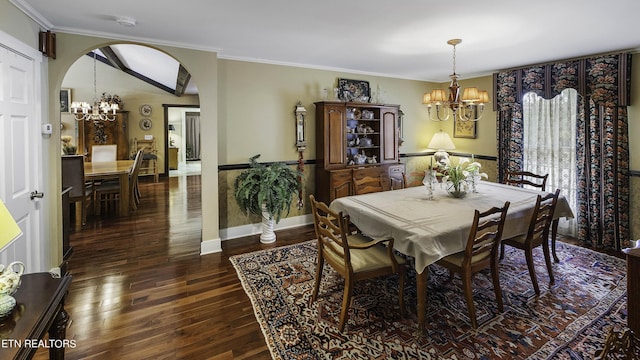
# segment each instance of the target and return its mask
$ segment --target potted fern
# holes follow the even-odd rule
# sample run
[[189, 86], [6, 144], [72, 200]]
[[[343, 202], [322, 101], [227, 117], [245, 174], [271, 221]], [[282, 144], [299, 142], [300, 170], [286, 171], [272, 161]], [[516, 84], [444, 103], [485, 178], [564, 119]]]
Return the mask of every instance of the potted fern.
[[284, 163], [280, 162], [273, 163], [268, 166], [261, 164], [256, 161], [260, 154], [250, 157], [250, 168], [242, 172], [234, 181], [234, 196], [241, 210], [248, 215], [253, 214], [262, 216], [262, 233], [259, 240], [263, 243], [271, 243], [275, 241], [276, 237], [273, 231], [273, 224], [279, 222], [283, 214], [289, 214], [293, 194], [298, 194], [299, 184], [302, 174], [298, 171], [291, 168]]

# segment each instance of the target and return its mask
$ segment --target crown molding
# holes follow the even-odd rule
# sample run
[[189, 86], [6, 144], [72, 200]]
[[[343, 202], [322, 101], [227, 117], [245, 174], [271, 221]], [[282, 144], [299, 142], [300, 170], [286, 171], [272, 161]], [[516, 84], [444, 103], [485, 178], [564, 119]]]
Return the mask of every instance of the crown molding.
[[45, 30], [51, 30], [54, 28], [53, 24], [24, 0], [9, 0], [9, 2], [15, 6], [26, 15], [34, 21]]

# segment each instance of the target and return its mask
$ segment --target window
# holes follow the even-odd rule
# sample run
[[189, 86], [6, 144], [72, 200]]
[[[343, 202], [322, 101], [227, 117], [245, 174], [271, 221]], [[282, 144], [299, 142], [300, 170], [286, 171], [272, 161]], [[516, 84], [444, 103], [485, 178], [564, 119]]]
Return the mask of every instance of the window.
[[[549, 174], [545, 191], [554, 191], [559, 188], [568, 201], [572, 209], [576, 213], [577, 186], [576, 139], [577, 134], [576, 127], [578, 94], [575, 89], [567, 89], [553, 99], [547, 100], [534, 93], [525, 94], [523, 100], [523, 169], [537, 174]], [[561, 219], [559, 226], [559, 232], [573, 237], [576, 233], [576, 223], [574, 219], [569, 220]]]

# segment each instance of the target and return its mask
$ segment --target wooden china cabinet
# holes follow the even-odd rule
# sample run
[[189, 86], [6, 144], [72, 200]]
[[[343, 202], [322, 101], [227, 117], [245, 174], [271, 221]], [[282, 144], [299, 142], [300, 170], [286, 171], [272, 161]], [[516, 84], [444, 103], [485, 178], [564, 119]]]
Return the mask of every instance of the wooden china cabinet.
[[353, 183], [353, 178], [359, 179], [365, 176], [377, 176], [382, 173], [384, 178], [388, 178], [390, 166], [398, 167], [398, 121], [399, 105], [390, 105], [329, 101], [315, 102], [316, 110], [316, 154], [317, 158], [316, 181], [316, 197], [327, 204], [337, 198], [354, 194]]
[[78, 154], [85, 154], [85, 161], [91, 161], [91, 153], [93, 145], [108, 145], [117, 144], [117, 160], [125, 160], [130, 158], [129, 147], [128, 118], [128, 111], [117, 112], [115, 121], [78, 121]]

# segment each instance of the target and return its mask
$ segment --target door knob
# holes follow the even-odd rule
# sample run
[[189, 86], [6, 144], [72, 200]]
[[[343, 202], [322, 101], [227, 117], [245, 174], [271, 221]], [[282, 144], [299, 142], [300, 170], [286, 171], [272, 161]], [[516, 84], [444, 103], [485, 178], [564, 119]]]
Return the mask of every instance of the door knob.
[[30, 199], [33, 200], [35, 198], [42, 198], [44, 197], [44, 193], [43, 192], [39, 192], [36, 190], [30, 193]]

